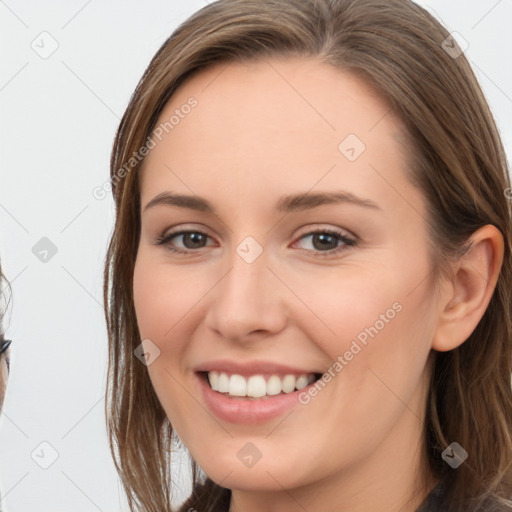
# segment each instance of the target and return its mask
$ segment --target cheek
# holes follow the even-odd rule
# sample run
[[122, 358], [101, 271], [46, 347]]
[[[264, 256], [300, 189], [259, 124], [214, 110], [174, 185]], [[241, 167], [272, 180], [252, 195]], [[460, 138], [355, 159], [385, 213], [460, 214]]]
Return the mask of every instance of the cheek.
[[169, 269], [153, 260], [143, 252], [138, 255], [134, 271], [133, 282], [133, 291], [135, 312], [141, 340], [151, 340], [152, 344], [145, 344], [145, 350], [159, 350], [158, 356], [146, 367], [155, 392], [171, 422], [179, 422], [179, 418], [186, 414], [177, 412], [187, 408], [187, 399], [183, 396], [180, 380], [179, 364], [186, 343], [181, 344], [176, 336], [170, 344], [169, 340], [175, 331], [174, 326], [185, 313], [183, 309], [183, 295], [176, 288], [175, 284], [169, 277]]
[[170, 418], [175, 405], [181, 407], [187, 402], [187, 395], [182, 393], [186, 371], [188, 367], [188, 356], [190, 344], [194, 331], [204, 315], [202, 309], [204, 304], [201, 300], [211, 287], [197, 271], [187, 271], [182, 267], [169, 265], [143, 250], [138, 255], [134, 270], [133, 283], [133, 293], [136, 318], [141, 340], [149, 339], [158, 349], [159, 355], [148, 367], [148, 372], [156, 392]]
[[[318, 305], [318, 315], [329, 329], [316, 322], [320, 327], [316, 338], [333, 363], [341, 358], [342, 371], [337, 365], [338, 373], [346, 375], [342, 381], [346, 392], [353, 393], [365, 400], [378, 400], [378, 394], [371, 390], [382, 384], [379, 377], [392, 389], [405, 394], [414, 388], [423, 371], [430, 350], [435, 324], [432, 293], [426, 280], [418, 286], [418, 275], [428, 274], [423, 269], [411, 264], [398, 267], [390, 262], [382, 272], [353, 273], [351, 278], [335, 280], [330, 287], [322, 287], [322, 293], [318, 292], [309, 295], [312, 304]], [[363, 398], [360, 391], [367, 388], [369, 393]], [[322, 331], [325, 335], [317, 336]]]
[[187, 313], [191, 306], [197, 299], [197, 292], [191, 282], [186, 280], [179, 268], [175, 269], [155, 261], [151, 258], [142, 253], [137, 259], [134, 271], [133, 284], [134, 303], [138, 327], [142, 338], [149, 338], [157, 344], [161, 350], [180, 346], [173, 343], [171, 347], [162, 346], [163, 339], [171, 337], [176, 325]]
[[333, 361], [341, 354], [350, 349], [352, 341], [357, 341], [363, 348], [369, 346], [372, 339], [385, 338], [385, 333], [390, 331], [389, 326], [396, 322], [403, 313], [403, 299], [400, 289], [401, 284], [399, 280], [390, 283], [389, 275], [383, 278], [383, 274], [363, 272], [359, 269], [349, 269], [337, 278], [322, 278], [310, 277], [304, 280], [301, 287], [295, 286], [298, 296], [307, 297], [308, 314], [299, 315], [295, 318], [301, 323], [300, 328], [308, 333], [311, 339], [323, 343], [325, 351]]
[[133, 286], [134, 305], [136, 314], [136, 318], [139, 329], [140, 335], [142, 339], [149, 338], [158, 338], [159, 327], [163, 327], [164, 318], [156, 313], [156, 309], [162, 309], [161, 298], [162, 289], [158, 287], [158, 280], [155, 275], [155, 270], [144, 258], [139, 256], [137, 259], [134, 271]]
[[1, 361], [0, 362], [0, 403], [2, 402], [3, 396], [5, 392], [7, 380], [7, 370], [6, 365], [3, 360]]

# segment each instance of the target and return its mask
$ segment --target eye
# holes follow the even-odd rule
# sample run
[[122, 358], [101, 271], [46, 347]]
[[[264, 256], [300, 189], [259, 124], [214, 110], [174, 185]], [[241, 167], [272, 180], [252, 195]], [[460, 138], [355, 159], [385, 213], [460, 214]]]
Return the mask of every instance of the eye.
[[[321, 257], [327, 256], [347, 250], [347, 247], [352, 247], [357, 245], [357, 241], [341, 232], [335, 230], [325, 229], [310, 232], [300, 237], [299, 241], [312, 237], [311, 241], [314, 249], [304, 249], [310, 252], [312, 251], [316, 253]], [[169, 250], [175, 253], [182, 254], [190, 254], [196, 250], [204, 248], [207, 241], [210, 237], [205, 233], [197, 230], [182, 230], [157, 237], [156, 245], [164, 245]], [[174, 239], [181, 240], [182, 248], [175, 246]]]
[[[299, 241], [310, 238], [312, 243], [313, 249], [305, 249], [308, 250], [312, 250], [317, 253], [321, 257], [327, 256], [347, 250], [347, 247], [352, 247], [357, 245], [357, 241], [336, 230], [324, 229], [310, 232], [300, 237]], [[338, 245], [341, 241], [342, 245]]]
[[[203, 242], [210, 238], [205, 232], [194, 230], [182, 230], [158, 237], [156, 243], [158, 245], [166, 245], [169, 250], [176, 253], [187, 254], [191, 251], [204, 247]], [[176, 248], [171, 242], [173, 240], [181, 236], [182, 242], [186, 250], [180, 248]]]

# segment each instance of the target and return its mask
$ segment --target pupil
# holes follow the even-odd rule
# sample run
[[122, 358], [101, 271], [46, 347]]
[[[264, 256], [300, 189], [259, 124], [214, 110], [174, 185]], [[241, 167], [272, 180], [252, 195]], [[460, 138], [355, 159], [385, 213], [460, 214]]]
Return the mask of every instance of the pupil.
[[193, 245], [198, 242], [200, 243], [203, 236], [202, 234], [198, 233], [188, 233], [184, 235], [184, 239], [185, 245], [189, 248], [198, 248], [196, 247], [188, 247], [188, 245], [185, 240], [191, 240]]
[[[331, 239], [331, 242], [334, 241], [334, 246], [332, 247], [326, 247], [328, 248], [336, 248], [336, 241], [333, 235], [327, 234], [315, 234], [314, 236], [314, 240], [318, 241], [318, 240], [322, 241], [322, 242], [318, 248], [314, 243], [315, 247], [316, 248], [324, 249], [326, 248], [325, 242], [327, 238], [327, 245], [329, 245], [329, 243], [328, 239]], [[332, 242], [331, 245], [333, 245]]]

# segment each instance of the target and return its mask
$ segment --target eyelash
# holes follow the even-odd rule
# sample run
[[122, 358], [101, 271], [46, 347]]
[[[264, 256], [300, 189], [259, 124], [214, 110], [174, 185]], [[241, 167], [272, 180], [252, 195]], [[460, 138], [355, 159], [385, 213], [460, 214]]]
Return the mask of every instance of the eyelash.
[[[312, 250], [312, 252], [316, 252], [318, 257], [325, 257], [348, 250], [348, 248], [357, 246], [357, 241], [335, 230], [329, 229], [324, 229], [320, 230], [312, 231], [301, 236], [299, 240], [315, 234], [325, 234], [337, 237], [339, 241], [343, 242], [343, 246], [325, 251]], [[200, 249], [192, 249], [188, 250], [178, 249], [170, 245], [170, 241], [177, 236], [191, 233], [203, 235], [210, 238], [206, 233], [198, 230], [182, 230], [165, 236], [163, 235], [158, 237], [155, 243], [157, 245], [168, 245], [167, 249], [175, 253], [187, 255], [199, 250]], [[310, 253], [311, 250], [304, 249]]]

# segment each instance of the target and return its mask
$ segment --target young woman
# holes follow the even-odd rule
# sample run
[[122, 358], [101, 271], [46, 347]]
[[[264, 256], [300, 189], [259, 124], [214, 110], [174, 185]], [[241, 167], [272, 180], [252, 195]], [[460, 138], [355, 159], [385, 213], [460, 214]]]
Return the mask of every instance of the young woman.
[[181, 511], [295, 511], [400, 512], [512, 510], [512, 348], [511, 295], [512, 285], [510, 179], [497, 128], [470, 66], [451, 35], [427, 12], [408, 0], [219, 0], [199, 10], [170, 36], [154, 57], [134, 93], [116, 134], [110, 168], [117, 216], [105, 267], [105, 298], [110, 354], [107, 414], [112, 452], [132, 510], [171, 511], [171, 442], [175, 434], [191, 454], [194, 489]]

